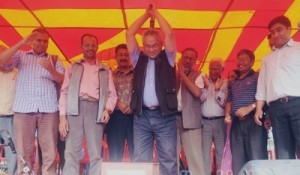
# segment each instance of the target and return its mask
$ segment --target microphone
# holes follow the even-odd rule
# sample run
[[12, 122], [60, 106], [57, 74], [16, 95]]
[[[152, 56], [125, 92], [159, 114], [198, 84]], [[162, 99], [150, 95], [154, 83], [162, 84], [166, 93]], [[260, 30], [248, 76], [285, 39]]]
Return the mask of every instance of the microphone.
[[[153, 17], [151, 17], [150, 20], [150, 28], [152, 28], [153, 30], [154, 26], [155, 18]], [[153, 4], [150, 4], [149, 7], [150, 10], [152, 10], [153, 6]]]
[[1, 129], [3, 130], [0, 130], [1, 134], [3, 131], [7, 136], [8, 141], [7, 145], [10, 147], [13, 154], [16, 154], [16, 151], [15, 146], [10, 135], [9, 136], [9, 132], [5, 129]]
[[16, 154], [16, 151], [15, 146], [10, 135], [7, 136], [8, 140], [8, 146], [10, 147], [13, 154]]
[[155, 18], [153, 17], [151, 17], [150, 22], [150, 28], [152, 28], [153, 30], [154, 26]]
[[34, 173], [31, 168], [28, 164], [24, 159], [20, 153], [17, 153], [17, 152], [15, 148], [15, 146], [9, 133], [6, 129], [2, 129], [1, 131], [0, 129], [0, 133], [5, 133], [8, 140], [7, 147], [8, 145], [11, 149], [13, 154], [16, 154], [16, 152], [20, 158], [23, 164], [22, 174], [25, 173], [29, 174], [30, 175], [34, 175]]

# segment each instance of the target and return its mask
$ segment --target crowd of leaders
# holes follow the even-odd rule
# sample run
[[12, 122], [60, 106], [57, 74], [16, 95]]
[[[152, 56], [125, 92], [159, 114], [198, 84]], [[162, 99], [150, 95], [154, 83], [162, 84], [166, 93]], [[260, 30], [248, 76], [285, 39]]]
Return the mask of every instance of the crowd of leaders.
[[[211, 171], [211, 148], [213, 143], [215, 150], [217, 171], [230, 171], [237, 175], [242, 166], [250, 160], [267, 159], [267, 131], [263, 124], [271, 122], [275, 141], [276, 159], [293, 159], [300, 142], [300, 44], [291, 38], [291, 22], [286, 16], [275, 17], [268, 25], [271, 51], [264, 57], [259, 72], [255, 72], [252, 68], [256, 58], [252, 50], [242, 48], [236, 55], [236, 70], [229, 72], [228, 79], [221, 77], [224, 67], [223, 58], [212, 58], [209, 64], [209, 75], [193, 69], [199, 55], [193, 46], [188, 46], [182, 51], [180, 59], [176, 65], [176, 39], [171, 26], [152, 3], [145, 11], [126, 31], [126, 44], [120, 44], [115, 49], [115, 56], [118, 66], [113, 71], [96, 58], [99, 44], [96, 35], [84, 33], [79, 44], [83, 55], [82, 59], [71, 64], [65, 69], [58, 57], [47, 52], [49, 35], [45, 29], [41, 28], [34, 29], [32, 33], [10, 48], [0, 47], [0, 129], [8, 131], [15, 142], [17, 151], [32, 168], [36, 136], [40, 151], [40, 170], [43, 175], [56, 175], [55, 159], [58, 141], [61, 162], [63, 163], [63, 175], [78, 175], [83, 139], [85, 137], [89, 156], [89, 175], [99, 175], [101, 171], [101, 156], [103, 136], [106, 132], [109, 149], [110, 161], [122, 161], [125, 140], [126, 140], [131, 160], [135, 162], [151, 162], [153, 158], [153, 149], [156, 145], [160, 175], [179, 175], [179, 152], [183, 148], [191, 175], [209, 175]], [[5, 148], [9, 174], [23, 174], [25, 163], [14, 155], [9, 148]], [[138, 46], [136, 34], [149, 18], [158, 21], [161, 32], [153, 28], [147, 29], [142, 36], [143, 47]], [[223, 155], [224, 149], [231, 149], [232, 160]], [[28, 51], [19, 50], [27, 44], [33, 48]], [[9, 138], [1, 133], [6, 144]], [[223, 169], [225, 164], [233, 164], [227, 169]]]

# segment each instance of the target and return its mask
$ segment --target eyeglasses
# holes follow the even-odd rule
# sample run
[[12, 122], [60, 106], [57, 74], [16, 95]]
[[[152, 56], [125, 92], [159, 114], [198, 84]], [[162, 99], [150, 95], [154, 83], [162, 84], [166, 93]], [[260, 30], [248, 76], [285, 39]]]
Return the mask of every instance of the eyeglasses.
[[152, 45], [144, 44], [144, 48], [148, 50], [152, 50], [150, 49], [156, 50], [160, 48], [160, 44], [154, 44]]

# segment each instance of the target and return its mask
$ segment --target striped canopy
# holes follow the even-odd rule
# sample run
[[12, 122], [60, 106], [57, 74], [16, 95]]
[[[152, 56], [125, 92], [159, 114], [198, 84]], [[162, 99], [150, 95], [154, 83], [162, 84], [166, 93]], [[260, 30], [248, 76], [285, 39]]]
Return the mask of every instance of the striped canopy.
[[[82, 57], [80, 47], [80, 37], [85, 33], [95, 34], [98, 37], [99, 43], [98, 57], [111, 66], [115, 66], [114, 56], [114, 52], [113, 48], [120, 43], [125, 43], [125, 31], [132, 23], [136, 19], [145, 12], [145, 8], [151, 3], [154, 3], [159, 12], [168, 20], [175, 32], [178, 52], [177, 57], [180, 58], [180, 51], [187, 47], [194, 47], [199, 53], [196, 68], [207, 73], [209, 61], [215, 57], [220, 57], [226, 62], [224, 74], [235, 67], [236, 54], [241, 49], [246, 48], [254, 51], [256, 56], [255, 69], [259, 69], [263, 56], [270, 52], [267, 39], [268, 31], [267, 25], [270, 20], [275, 17], [281, 15], [285, 15], [290, 18], [292, 25], [292, 37], [296, 40], [300, 40], [300, 34], [297, 24], [300, 20], [300, 0], [151, 0], [41, 0], [0, 0], [0, 44], [10, 47], [26, 36], [36, 27], [42, 27], [46, 29], [50, 36], [49, 49], [49, 53], [56, 54], [60, 57], [65, 65]], [[140, 30], [138, 40], [141, 46], [141, 34], [144, 30]], [[149, 28], [149, 22], [146, 22], [143, 28]], [[159, 27], [156, 21], [155, 27]]]

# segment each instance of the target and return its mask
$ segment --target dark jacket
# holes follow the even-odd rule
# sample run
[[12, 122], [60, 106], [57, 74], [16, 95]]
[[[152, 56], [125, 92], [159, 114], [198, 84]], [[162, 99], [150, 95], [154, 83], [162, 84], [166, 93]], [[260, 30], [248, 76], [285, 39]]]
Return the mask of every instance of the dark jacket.
[[[170, 65], [168, 61], [167, 56], [164, 50], [162, 50], [159, 55], [155, 59], [155, 81], [156, 79], [155, 85], [157, 97], [159, 102], [162, 115], [166, 116], [167, 115], [173, 114], [177, 112], [177, 108], [176, 85], [176, 72], [175, 68]], [[133, 80], [133, 88], [131, 102], [131, 108], [136, 115], [141, 115], [142, 111], [143, 101], [143, 97], [145, 82], [146, 72], [148, 60], [149, 58], [142, 52], [139, 57], [138, 61], [136, 65]]]

